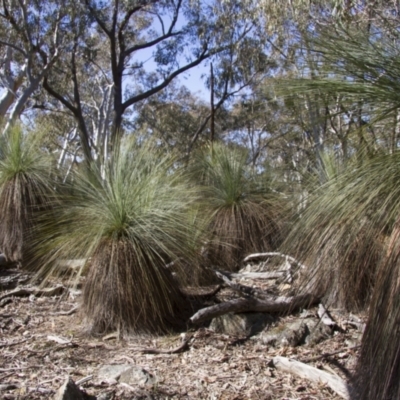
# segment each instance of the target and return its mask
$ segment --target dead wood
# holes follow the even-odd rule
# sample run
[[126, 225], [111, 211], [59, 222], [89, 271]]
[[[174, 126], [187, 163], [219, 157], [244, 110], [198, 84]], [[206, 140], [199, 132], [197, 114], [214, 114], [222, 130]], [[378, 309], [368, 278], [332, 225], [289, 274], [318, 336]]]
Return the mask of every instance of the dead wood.
[[62, 285], [57, 285], [56, 287], [50, 288], [41, 289], [37, 288], [17, 288], [11, 291], [0, 296], [0, 301], [6, 298], [16, 296], [20, 297], [33, 295], [36, 296], [48, 296], [46, 297], [57, 296], [62, 294], [68, 289]]
[[179, 289], [182, 295], [189, 298], [198, 299], [212, 297], [222, 288], [222, 285], [218, 284], [219, 285], [214, 285], [210, 287], [183, 287]]
[[229, 273], [216, 270], [212, 270], [219, 279], [220, 279], [233, 290], [240, 293], [243, 296], [257, 296], [258, 292], [256, 289], [241, 284], [235, 283], [230, 280], [228, 276], [230, 275]]
[[238, 279], [277, 279], [284, 278], [288, 275], [288, 271], [272, 271], [270, 272], [253, 272], [235, 273], [231, 273], [230, 276], [231, 278]]
[[306, 358], [300, 361], [304, 363], [311, 362], [326, 358], [330, 357], [334, 355], [342, 353], [348, 351], [354, 350], [360, 348], [360, 345], [356, 345], [347, 348], [338, 350], [333, 352], [328, 353], [324, 353], [318, 356]]
[[77, 386], [82, 385], [82, 384], [87, 382], [93, 379], [93, 375], [88, 375], [90, 376], [87, 376], [75, 382], [75, 383]]
[[364, 333], [366, 326], [366, 324], [364, 323], [359, 323], [355, 321], [347, 320], [345, 320], [341, 323], [344, 325], [348, 325], [353, 326], [359, 331], [362, 333]]
[[298, 261], [294, 258], [288, 255], [283, 254], [278, 252], [268, 252], [264, 253], [256, 253], [248, 255], [243, 261], [246, 262], [254, 259], [261, 258], [276, 256], [281, 257], [286, 259], [286, 261], [289, 261], [297, 265], [301, 268], [303, 269], [307, 269], [307, 267]]
[[311, 295], [298, 295], [300, 296], [286, 297], [282, 296], [274, 298], [266, 299], [248, 298], [238, 299], [204, 308], [200, 310], [191, 317], [190, 320], [193, 324], [198, 324], [206, 320], [232, 312], [255, 312], [278, 313], [283, 313], [292, 311], [300, 307], [305, 307], [315, 303], [318, 299]]
[[318, 307], [318, 309], [317, 313], [322, 323], [333, 328], [338, 326], [336, 322], [332, 319], [328, 311], [321, 302]]
[[63, 311], [50, 313], [52, 315], [59, 315], [68, 316], [73, 314], [78, 310], [78, 306], [74, 306], [74, 307], [67, 311]]
[[4, 343], [0, 344], [0, 348], [6, 347], [10, 347], [16, 345], [21, 344], [29, 340], [30, 339], [24, 339], [22, 340], [16, 342], [6, 343]]
[[273, 361], [273, 365], [278, 369], [298, 376], [316, 383], [323, 383], [327, 385], [336, 393], [340, 396], [345, 399], [350, 399], [349, 390], [347, 383], [339, 377], [313, 367], [298, 361], [290, 359], [283, 357], [274, 357]]

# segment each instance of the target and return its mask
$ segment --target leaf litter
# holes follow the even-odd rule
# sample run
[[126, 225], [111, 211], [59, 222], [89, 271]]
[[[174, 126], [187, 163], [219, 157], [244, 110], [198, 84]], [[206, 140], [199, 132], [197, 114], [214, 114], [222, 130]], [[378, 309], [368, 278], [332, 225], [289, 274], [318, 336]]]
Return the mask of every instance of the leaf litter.
[[[282, 356], [302, 361], [349, 381], [355, 365], [361, 334], [356, 328], [348, 325], [348, 315], [338, 311], [330, 310], [339, 325], [344, 327], [329, 339], [313, 346], [284, 347], [276, 348], [253, 339], [214, 332], [206, 327], [189, 327], [187, 331], [159, 337], [142, 335], [121, 338], [118, 334], [102, 338], [90, 337], [83, 332], [79, 312], [80, 293], [66, 290], [62, 295], [59, 290], [53, 295], [41, 295], [37, 288], [31, 288], [32, 294], [6, 296], [11, 290], [1, 292], [3, 302], [0, 306], [0, 397], [4, 399], [51, 399], [67, 377], [71, 377], [86, 393], [98, 399], [221, 399], [242, 400], [246, 399], [279, 400], [292, 400], [341, 399], [324, 384], [316, 384], [273, 368], [271, 361], [275, 356]], [[119, 383], [116, 379], [102, 380], [95, 375], [101, 366], [127, 364], [141, 368], [156, 379], [151, 385], [140, 383]], [[296, 314], [282, 317], [278, 323], [283, 325], [300, 315]], [[317, 314], [314, 307], [307, 312]]]

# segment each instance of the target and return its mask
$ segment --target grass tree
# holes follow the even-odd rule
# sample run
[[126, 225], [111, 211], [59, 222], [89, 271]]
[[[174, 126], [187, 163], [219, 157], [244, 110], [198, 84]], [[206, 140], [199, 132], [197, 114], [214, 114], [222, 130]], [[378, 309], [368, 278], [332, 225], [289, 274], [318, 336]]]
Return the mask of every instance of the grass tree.
[[[297, 93], [336, 93], [342, 96], [359, 110], [360, 121], [358, 133], [362, 138], [365, 132], [378, 128], [374, 133], [373, 152], [368, 142], [369, 152], [359, 152], [358, 163], [338, 178], [330, 181], [317, 192], [317, 196], [309, 202], [308, 208], [301, 217], [303, 228], [297, 229], [297, 236], [302, 235], [303, 248], [297, 247], [302, 254], [314, 261], [314, 272], [307, 278], [312, 287], [322, 278], [326, 290], [336, 290], [348, 297], [369, 306], [369, 315], [354, 381], [354, 391], [352, 398], [362, 400], [398, 399], [400, 395], [400, 332], [398, 327], [400, 296], [399, 273], [399, 238], [400, 204], [399, 200], [400, 158], [397, 135], [400, 103], [399, 89], [400, 55], [398, 44], [398, 32], [387, 24], [378, 25], [366, 33], [338, 30], [335, 35], [325, 32], [313, 42], [314, 48], [318, 53], [324, 73], [317, 77], [290, 82], [289, 87]], [[392, 134], [391, 146], [387, 146], [387, 132], [378, 129], [392, 120]], [[386, 34], [381, 27], [387, 28]]]
[[228, 270], [236, 270], [245, 256], [252, 252], [268, 251], [276, 248], [281, 238], [280, 224], [282, 213], [282, 199], [266, 184], [257, 180], [257, 176], [248, 167], [248, 154], [245, 149], [229, 146], [222, 143], [215, 143], [210, 147], [204, 149], [197, 157], [195, 164], [195, 175], [201, 184], [203, 199], [203, 208], [209, 219], [209, 230], [211, 234], [207, 248], [209, 260], [213, 265], [220, 266]]
[[72, 178], [70, 191], [64, 192], [57, 209], [57, 220], [42, 217], [42, 251], [51, 255], [46, 264], [56, 266], [59, 259], [86, 258], [87, 275], [83, 293], [82, 310], [88, 329], [96, 335], [112, 330], [157, 333], [168, 330], [177, 322], [184, 303], [176, 282], [165, 266], [170, 261], [185, 255], [188, 233], [187, 214], [196, 196], [188, 186], [182, 171], [175, 168], [173, 158], [158, 151], [154, 146], [144, 145], [140, 147], [127, 140], [114, 155], [111, 161], [100, 167], [82, 168]]
[[362, 198], [359, 186], [362, 183], [353, 178], [357, 170], [357, 166], [349, 162], [346, 167], [337, 163], [332, 155], [325, 154], [322, 158], [318, 170], [306, 177], [304, 189], [307, 195], [294, 222], [293, 226], [284, 243], [284, 252], [291, 254], [310, 267], [300, 284], [300, 290], [322, 297], [330, 305], [356, 311], [367, 307], [372, 293], [378, 264], [382, 258], [384, 245], [382, 220], [372, 218], [373, 209], [364, 202], [368, 199], [366, 192]]
[[49, 155], [41, 149], [41, 138], [38, 133], [23, 131], [19, 126], [15, 126], [0, 137], [0, 248], [8, 261], [23, 263], [30, 249], [35, 216], [38, 211], [46, 206], [49, 196], [54, 191], [54, 183], [51, 178], [53, 161]]

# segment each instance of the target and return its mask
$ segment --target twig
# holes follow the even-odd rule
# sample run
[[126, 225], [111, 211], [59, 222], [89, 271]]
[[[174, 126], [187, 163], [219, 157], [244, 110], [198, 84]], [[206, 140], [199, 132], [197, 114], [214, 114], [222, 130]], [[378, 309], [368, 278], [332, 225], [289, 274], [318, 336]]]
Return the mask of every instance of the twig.
[[88, 375], [90, 376], [86, 376], [86, 377], [79, 380], [75, 382], [77, 386], [87, 382], [93, 379], [93, 375]]
[[300, 361], [304, 363], [316, 361], [325, 358], [327, 358], [334, 355], [347, 351], [353, 350], [358, 348], [362, 345], [356, 345], [344, 349], [338, 350], [334, 352], [328, 353], [324, 353], [321, 355], [313, 357], [307, 358]]
[[20, 367], [4, 368], [0, 368], [0, 372], [16, 371], [21, 370], [33, 368], [41, 368], [44, 366], [34, 365], [30, 365], [32, 366]]
[[39, 289], [37, 288], [18, 288], [11, 291], [1, 296], [0, 297], [0, 301], [6, 298], [14, 296], [29, 296], [33, 294], [33, 295], [38, 296], [48, 296], [48, 297], [52, 296], [61, 295], [66, 289], [65, 287], [61, 285], [57, 285], [56, 287], [52, 288]]
[[78, 310], [78, 306], [74, 306], [74, 307], [67, 311], [54, 312], [50, 314], [52, 315], [58, 315], [67, 316], [71, 315], [77, 311]]
[[4, 343], [0, 344], [0, 348], [7, 347], [9, 347], [23, 343], [29, 340], [29, 337], [28, 339], [24, 339], [20, 341], [11, 343]]
[[178, 353], [186, 349], [190, 340], [191, 340], [191, 336], [190, 338], [185, 339], [182, 344], [177, 347], [173, 349], [165, 349], [145, 348], [133, 348], [133, 350], [139, 351], [143, 353], [152, 354], [173, 354]]

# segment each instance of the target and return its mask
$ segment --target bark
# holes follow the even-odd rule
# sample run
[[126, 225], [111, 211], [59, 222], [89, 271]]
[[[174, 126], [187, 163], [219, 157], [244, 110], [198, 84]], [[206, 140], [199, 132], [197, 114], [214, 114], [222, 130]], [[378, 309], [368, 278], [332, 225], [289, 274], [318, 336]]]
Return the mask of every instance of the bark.
[[200, 310], [191, 317], [190, 320], [193, 324], [198, 324], [206, 320], [232, 312], [256, 312], [279, 313], [289, 312], [299, 308], [309, 306], [317, 301], [318, 299], [311, 295], [303, 295], [299, 296], [287, 297], [282, 296], [274, 298], [261, 300], [252, 297], [248, 298], [238, 299], [204, 308]]

